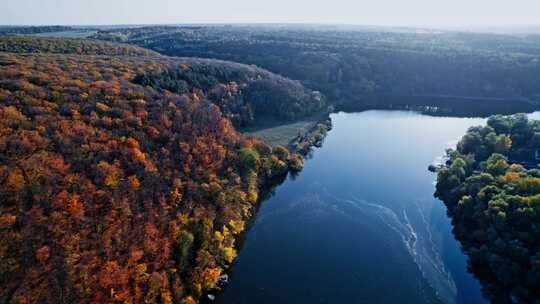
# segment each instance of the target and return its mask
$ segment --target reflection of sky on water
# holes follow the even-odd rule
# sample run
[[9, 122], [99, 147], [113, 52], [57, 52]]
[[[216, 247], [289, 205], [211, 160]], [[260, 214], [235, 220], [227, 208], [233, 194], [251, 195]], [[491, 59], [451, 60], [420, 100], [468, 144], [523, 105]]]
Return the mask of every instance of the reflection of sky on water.
[[288, 180], [277, 189], [275, 196], [263, 203], [256, 220], [248, 233], [237, 262], [232, 271], [231, 284], [220, 299], [225, 303], [481, 303], [478, 283], [466, 271], [465, 259], [451, 233], [451, 229], [443, 204], [433, 198], [433, 174], [427, 171], [427, 166], [432, 163], [471, 126], [483, 123], [484, 119], [430, 117], [410, 112], [388, 111], [368, 111], [350, 114], [341, 113], [332, 115], [334, 127], [321, 149], [316, 150], [312, 159], [306, 161], [305, 168], [295, 180]]

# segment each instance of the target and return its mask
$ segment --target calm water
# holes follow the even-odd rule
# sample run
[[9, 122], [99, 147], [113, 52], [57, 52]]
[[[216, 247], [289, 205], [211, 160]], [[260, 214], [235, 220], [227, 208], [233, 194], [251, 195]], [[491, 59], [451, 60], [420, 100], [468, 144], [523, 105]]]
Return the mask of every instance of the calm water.
[[481, 295], [479, 284], [466, 270], [466, 259], [452, 235], [444, 205], [433, 197], [435, 175], [427, 171], [427, 165], [437, 161], [447, 147], [453, 146], [470, 126], [484, 123], [485, 119], [429, 117], [411, 112], [391, 111], [368, 111], [354, 114], [340, 113], [332, 115], [333, 127], [321, 148], [314, 151], [312, 159], [306, 161], [304, 169], [297, 178], [288, 180], [278, 188], [274, 196], [262, 204], [256, 219], [249, 231], [231, 274], [231, 282], [218, 301], [226, 304], [243, 303], [371, 303], [485, 303]]

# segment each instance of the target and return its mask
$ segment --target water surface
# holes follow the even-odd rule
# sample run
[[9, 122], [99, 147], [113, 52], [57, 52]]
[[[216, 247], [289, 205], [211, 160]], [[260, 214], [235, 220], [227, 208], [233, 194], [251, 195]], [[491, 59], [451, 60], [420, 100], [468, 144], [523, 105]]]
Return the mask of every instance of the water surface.
[[451, 226], [443, 204], [433, 197], [435, 175], [426, 170], [428, 165], [438, 160], [446, 148], [453, 146], [470, 126], [484, 123], [485, 119], [432, 117], [411, 112], [395, 111], [368, 111], [359, 113], [338, 113], [332, 115], [333, 127], [321, 149], [316, 149], [298, 177], [289, 179], [277, 188], [275, 195], [263, 203], [247, 235], [231, 274], [231, 282], [218, 300], [224, 304], [250, 303], [486, 303], [481, 294], [479, 284], [466, 270], [466, 261], [451, 233]]

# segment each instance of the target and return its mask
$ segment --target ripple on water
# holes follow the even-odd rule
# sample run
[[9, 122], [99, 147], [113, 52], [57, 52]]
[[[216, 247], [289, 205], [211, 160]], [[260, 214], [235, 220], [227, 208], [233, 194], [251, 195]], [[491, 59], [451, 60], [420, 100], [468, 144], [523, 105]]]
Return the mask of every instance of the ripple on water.
[[[334, 209], [343, 216], [353, 220], [363, 220], [350, 213], [350, 207], [355, 208], [363, 214], [374, 218], [378, 218], [382, 224], [389, 228], [400, 237], [404, 246], [429, 284], [433, 287], [440, 299], [445, 303], [456, 303], [457, 288], [452, 276], [445, 266], [441, 254], [441, 243], [437, 244], [433, 237], [433, 233], [431, 226], [423, 208], [420, 202], [414, 202], [402, 208], [400, 214], [392, 209], [380, 204], [363, 200], [356, 197], [344, 199], [333, 196], [332, 200], [337, 202], [333, 204]], [[344, 210], [340, 210], [340, 206], [345, 204], [349, 205]], [[408, 216], [411, 214], [412, 222]]]

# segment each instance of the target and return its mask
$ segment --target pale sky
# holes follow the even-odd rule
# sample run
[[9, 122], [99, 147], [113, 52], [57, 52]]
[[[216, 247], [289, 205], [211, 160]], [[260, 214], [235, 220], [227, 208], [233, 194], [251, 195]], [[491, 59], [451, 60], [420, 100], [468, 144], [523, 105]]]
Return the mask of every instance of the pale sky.
[[433, 26], [494, 25], [527, 25], [540, 24], [540, 0], [330, 0], [324, 1], [314, 0], [137, 0], [0, 0], [0, 24], [27, 25], [58, 24], [62, 25], [142, 24], [201, 23], [250, 23], [254, 22], [307, 23], [328, 23], [374, 25]]

